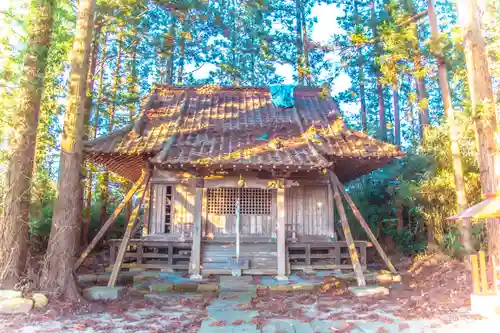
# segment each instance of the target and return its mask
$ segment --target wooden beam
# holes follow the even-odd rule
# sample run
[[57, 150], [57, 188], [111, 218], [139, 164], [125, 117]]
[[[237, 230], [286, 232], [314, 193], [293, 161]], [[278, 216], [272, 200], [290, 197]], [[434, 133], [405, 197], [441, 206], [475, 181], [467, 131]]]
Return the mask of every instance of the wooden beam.
[[481, 290], [483, 294], [484, 294], [488, 293], [488, 289], [489, 289], [487, 277], [486, 268], [486, 256], [484, 251], [479, 251], [479, 263], [481, 282]]
[[332, 183], [343, 195], [350, 207], [352, 211], [371, 241], [375, 246], [378, 252], [389, 269], [393, 274], [397, 274], [397, 272], [390, 260], [387, 256], [373, 233], [363, 217], [357, 208], [349, 194], [345, 191], [344, 187], [333, 171], [329, 171], [329, 175]]
[[472, 274], [473, 290], [474, 294], [479, 294], [481, 289], [480, 284], [479, 271], [478, 256], [476, 255], [472, 255], [471, 254], [470, 259], [472, 266]]
[[[137, 218], [139, 214], [140, 209], [144, 202], [146, 191], [147, 183], [139, 189], [141, 197], [140, 201], [134, 209], [130, 217], [116, 258], [110, 278], [108, 282], [108, 287], [114, 287], [116, 283], [119, 272], [121, 268], [126, 250], [127, 250], [128, 242], [130, 240], [134, 227], [137, 223]], [[147, 182], [149, 182], [150, 177], [148, 172]]]
[[82, 253], [77, 261], [76, 261], [74, 269], [76, 271], [97, 244], [102, 238], [107, 231], [113, 224], [116, 220], [118, 216], [131, 199], [138, 189], [140, 187], [144, 185], [149, 177], [149, 171], [143, 170], [140, 177], [126, 195], [120, 204], [116, 208], [112, 215], [108, 219], [102, 226], [98, 233], [87, 247]]
[[286, 248], [285, 211], [285, 188], [278, 188], [277, 191], [277, 249], [277, 262], [278, 274], [276, 278], [279, 280], [287, 280], [286, 271]]
[[358, 286], [365, 286], [366, 284], [363, 272], [351, 232], [343, 204], [338, 187], [331, 183], [334, 191], [334, 197], [341, 220], [345, 237], [347, 243], [352, 265], [357, 279]]
[[192, 238], [193, 240], [191, 252], [190, 266], [189, 270], [191, 275], [190, 279], [201, 279], [201, 249], [202, 227], [202, 221], [203, 203], [204, 195], [206, 195], [206, 189], [197, 186], [195, 195], [194, 216], [194, 222], [192, 234]]

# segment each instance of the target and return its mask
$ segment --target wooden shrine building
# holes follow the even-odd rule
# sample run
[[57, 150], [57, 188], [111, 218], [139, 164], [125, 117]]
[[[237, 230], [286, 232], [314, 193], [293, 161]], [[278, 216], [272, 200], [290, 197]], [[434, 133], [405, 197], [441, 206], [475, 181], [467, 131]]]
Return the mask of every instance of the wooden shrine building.
[[294, 88], [294, 107], [284, 108], [274, 105], [269, 89], [257, 87], [227, 87], [211, 86], [189, 87], [156, 86], [143, 105], [139, 118], [131, 125], [108, 135], [85, 143], [85, 158], [136, 183], [77, 263], [77, 268], [135, 193], [139, 203], [132, 214], [123, 239], [110, 241], [110, 256], [115, 263], [110, 285], [114, 283], [124, 260], [138, 267], [157, 269], [165, 268], [189, 270], [193, 279], [209, 274], [269, 274], [284, 279], [291, 270], [354, 268], [360, 284], [364, 284], [362, 270], [366, 263], [366, 242], [353, 242], [342, 201], [342, 195], [369, 234], [370, 238], [392, 270], [392, 266], [341, 184], [386, 165], [403, 154], [394, 146], [374, 139], [360, 132], [346, 128], [335, 102], [320, 88]]

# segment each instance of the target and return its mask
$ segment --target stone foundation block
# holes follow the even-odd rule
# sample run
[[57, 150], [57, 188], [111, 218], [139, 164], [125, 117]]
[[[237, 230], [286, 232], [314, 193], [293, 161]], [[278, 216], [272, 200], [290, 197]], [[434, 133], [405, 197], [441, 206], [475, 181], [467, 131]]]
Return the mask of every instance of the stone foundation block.
[[124, 287], [114, 287], [97, 286], [88, 288], [83, 291], [83, 295], [85, 299], [92, 300], [115, 300], [120, 298], [124, 295], [126, 291]]

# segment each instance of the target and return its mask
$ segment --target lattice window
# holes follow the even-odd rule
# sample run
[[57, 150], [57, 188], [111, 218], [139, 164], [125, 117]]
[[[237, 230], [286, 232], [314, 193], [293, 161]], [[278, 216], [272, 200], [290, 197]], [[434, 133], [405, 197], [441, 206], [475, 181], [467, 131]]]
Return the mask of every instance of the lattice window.
[[236, 215], [236, 201], [239, 196], [240, 198], [240, 215], [271, 215], [272, 191], [268, 190], [256, 188], [212, 188], [207, 190], [207, 203], [208, 213], [214, 215]]

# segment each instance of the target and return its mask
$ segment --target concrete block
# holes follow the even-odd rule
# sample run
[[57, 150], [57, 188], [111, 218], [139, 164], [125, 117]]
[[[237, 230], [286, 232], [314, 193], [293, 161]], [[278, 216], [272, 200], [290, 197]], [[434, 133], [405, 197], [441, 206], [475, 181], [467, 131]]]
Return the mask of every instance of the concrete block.
[[174, 290], [174, 285], [170, 283], [154, 283], [149, 286], [149, 291], [157, 293], [170, 292]]
[[471, 311], [472, 313], [487, 317], [494, 316], [500, 312], [500, 296], [493, 294], [471, 294]]
[[129, 269], [129, 272], [144, 272], [145, 270], [144, 268], [138, 267], [133, 267]]
[[216, 284], [198, 284], [197, 287], [197, 292], [217, 292], [218, 290], [218, 285]]
[[350, 292], [354, 295], [358, 297], [373, 296], [384, 295], [388, 295], [389, 293], [389, 289], [381, 286], [373, 285], [369, 285], [371, 286], [351, 287], [348, 288]]
[[99, 274], [98, 276], [97, 274], [97, 278], [96, 282], [99, 283], [107, 283], [109, 281], [110, 275], [111, 274]]
[[174, 290], [176, 291], [185, 292], [197, 292], [198, 290], [198, 284], [192, 283], [191, 284], [187, 283], [183, 283], [179, 284], [175, 284], [174, 286]]
[[22, 298], [22, 293], [21, 291], [9, 290], [0, 290], [0, 301], [18, 298]]
[[12, 298], [10, 299], [5, 299], [1, 301], [0, 302], [0, 313], [3, 314], [13, 314], [26, 313], [30, 311], [33, 307], [34, 302], [30, 299], [22, 298]]
[[98, 279], [98, 275], [96, 274], [83, 274], [85, 275], [81, 275], [77, 276], [77, 279], [78, 283], [83, 284], [92, 284], [96, 283]]
[[88, 288], [83, 291], [83, 295], [85, 299], [92, 300], [115, 300], [121, 298], [125, 293], [125, 287], [113, 287], [97, 286], [94, 287]]

